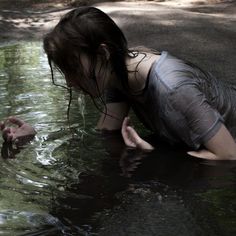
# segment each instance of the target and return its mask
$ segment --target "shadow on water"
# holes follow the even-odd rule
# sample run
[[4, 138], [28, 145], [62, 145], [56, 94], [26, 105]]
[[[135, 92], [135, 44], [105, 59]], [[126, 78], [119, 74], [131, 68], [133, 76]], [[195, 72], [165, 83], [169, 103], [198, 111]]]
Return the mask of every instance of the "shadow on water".
[[[147, 236], [170, 235], [214, 235], [227, 236], [236, 234], [236, 192], [235, 188], [236, 176], [236, 164], [232, 162], [207, 162], [188, 157], [184, 150], [174, 149], [160, 142], [154, 137], [148, 137], [158, 143], [156, 151], [148, 153], [125, 148], [119, 133], [98, 134], [92, 129], [97, 119], [98, 113], [89, 100], [74, 93], [70, 118], [70, 129], [67, 122], [66, 112], [68, 101], [68, 95], [66, 91], [52, 86], [46, 58], [42, 51], [40, 43], [19, 43], [0, 46], [0, 93], [1, 99], [0, 116], [1, 120], [13, 114], [18, 116], [35, 125], [38, 132], [37, 137], [30, 143], [22, 147], [7, 145], [1, 140], [0, 197], [0, 235], [95, 235], [122, 236], [143, 235]], [[144, 134], [142, 127], [137, 128]], [[58, 77], [58, 84], [63, 81]]]

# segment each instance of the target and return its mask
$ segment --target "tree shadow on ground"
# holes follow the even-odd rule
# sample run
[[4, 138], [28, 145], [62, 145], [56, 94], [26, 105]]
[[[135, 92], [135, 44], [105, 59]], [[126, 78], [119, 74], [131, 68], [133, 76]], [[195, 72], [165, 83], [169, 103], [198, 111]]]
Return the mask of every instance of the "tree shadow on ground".
[[236, 34], [234, 26], [236, 22], [229, 16], [225, 15], [221, 17], [216, 17], [211, 15], [194, 13], [183, 10], [172, 10], [164, 8], [159, 11], [159, 12], [147, 13], [141, 17], [138, 12], [133, 13], [129, 12], [118, 12], [113, 11], [111, 14], [113, 18], [117, 21], [125, 33], [131, 46], [143, 45], [160, 50], [158, 51], [166, 50], [176, 55], [192, 62], [198, 65], [202, 68], [209, 71], [218, 78], [219, 78], [229, 81], [235, 81], [235, 67], [234, 62], [236, 59], [236, 49], [235, 38]]
[[[198, 6], [189, 8], [172, 8], [161, 5], [154, 2], [148, 4], [148, 8], [143, 5], [143, 9], [138, 4], [127, 7], [127, 3], [110, 3], [99, 5], [103, 9], [115, 20], [125, 33], [131, 46], [143, 45], [154, 48], [160, 51], [167, 50], [178, 56], [191, 61], [206, 70], [210, 71], [218, 78], [234, 81], [235, 77], [235, 68], [234, 61], [236, 61], [235, 27], [235, 18], [232, 17], [232, 9], [235, 9], [236, 3], [207, 6], [203, 8]], [[0, 41], [12, 39], [42, 40], [43, 35], [58, 22], [59, 18], [72, 8], [53, 7], [55, 8], [47, 8], [42, 11], [31, 11], [29, 7], [22, 12], [18, 11], [8, 10], [1, 8], [0, 13], [1, 15], [0, 28], [2, 32], [0, 37]], [[135, 9], [131, 6], [140, 7]]]

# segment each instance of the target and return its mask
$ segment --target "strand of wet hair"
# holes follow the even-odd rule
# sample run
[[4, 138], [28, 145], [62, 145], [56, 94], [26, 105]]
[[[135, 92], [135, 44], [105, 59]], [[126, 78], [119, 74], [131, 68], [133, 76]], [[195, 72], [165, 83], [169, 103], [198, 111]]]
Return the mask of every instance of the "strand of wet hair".
[[[53, 85], [58, 86], [56, 87], [60, 87], [67, 90], [69, 94], [69, 100], [67, 108], [67, 113], [66, 111], [67, 116], [67, 120], [69, 128], [70, 129], [71, 129], [70, 118], [69, 119], [70, 115], [70, 109], [72, 101], [72, 89], [69, 87], [57, 84], [55, 81], [54, 76], [54, 74], [51, 61], [52, 60], [48, 59], [49, 67], [50, 67], [51, 77]], [[61, 70], [58, 68], [57, 68], [60, 73], [62, 74]]]

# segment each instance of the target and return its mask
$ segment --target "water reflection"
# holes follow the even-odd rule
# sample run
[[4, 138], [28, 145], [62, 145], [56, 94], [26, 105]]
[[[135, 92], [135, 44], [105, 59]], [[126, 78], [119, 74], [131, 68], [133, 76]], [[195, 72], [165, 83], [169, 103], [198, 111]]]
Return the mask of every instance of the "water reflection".
[[[41, 43], [18, 43], [16, 44], [10, 44], [0, 48], [0, 94], [1, 98], [0, 117], [1, 120], [13, 114], [18, 116], [35, 125], [39, 135], [27, 148], [17, 147], [7, 144], [2, 141], [2, 163], [0, 171], [1, 181], [1, 198], [0, 202], [1, 222], [0, 221], [1, 234], [6, 235], [16, 235], [25, 232], [30, 232], [42, 228], [58, 227], [60, 220], [50, 214], [54, 204], [54, 199], [58, 194], [63, 195], [67, 194], [64, 188], [69, 172], [69, 166], [63, 173], [62, 166], [66, 165], [66, 160], [60, 159], [60, 154], [53, 154], [53, 152], [70, 138], [72, 131], [68, 127], [66, 113], [68, 99], [68, 95], [63, 89], [55, 89], [51, 84], [47, 60], [42, 51]], [[76, 178], [75, 176], [81, 172], [80, 168], [70, 179]], [[40, 235], [46, 235], [45, 231]]]
[[[0, 121], [11, 115], [18, 116], [35, 126], [38, 132], [37, 137], [26, 145], [18, 147], [7, 144], [1, 139], [0, 196], [0, 235], [130, 235], [169, 235], [219, 235], [224, 236], [236, 234], [236, 192], [235, 188], [236, 176], [236, 168], [233, 162], [209, 162], [187, 157], [184, 150], [172, 149], [160, 142], [154, 137], [148, 137], [159, 144], [157, 150], [147, 153], [125, 148], [119, 133], [98, 134], [93, 128], [98, 118], [98, 113], [91, 102], [87, 99], [75, 93], [73, 97], [70, 115], [70, 127], [68, 123], [66, 114], [68, 101], [68, 92], [52, 85], [46, 58], [42, 50], [41, 43], [23, 43], [7, 44], [0, 47], [0, 95], [1, 99], [0, 114]], [[57, 73], [57, 82], [63, 85], [63, 79]], [[144, 133], [141, 126], [140, 131]]]

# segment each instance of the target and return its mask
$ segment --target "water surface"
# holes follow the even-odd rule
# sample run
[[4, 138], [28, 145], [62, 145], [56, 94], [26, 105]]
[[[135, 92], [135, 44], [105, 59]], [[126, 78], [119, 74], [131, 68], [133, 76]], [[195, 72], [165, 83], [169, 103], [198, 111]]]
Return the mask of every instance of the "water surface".
[[[10, 43], [0, 45], [0, 94], [1, 98], [0, 115], [0, 120], [4, 120], [7, 116], [15, 115], [34, 125], [38, 132], [37, 137], [21, 149], [7, 145], [1, 140], [0, 195], [0, 235], [106, 235], [113, 236], [120, 235], [124, 236], [139, 235], [175, 235], [218, 235], [222, 236], [235, 235], [236, 231], [236, 164], [232, 162], [209, 162], [187, 157], [184, 151], [171, 149], [165, 145], [160, 143], [154, 152], [148, 153], [126, 149], [119, 134], [107, 134], [102, 136], [95, 132], [94, 127], [99, 115], [89, 99], [74, 92], [70, 113], [70, 127], [67, 118], [67, 108], [69, 96], [67, 90], [52, 85], [46, 57], [39, 42]], [[63, 80], [60, 74], [56, 74], [57, 82], [63, 85]], [[142, 134], [147, 133], [135, 122]]]

